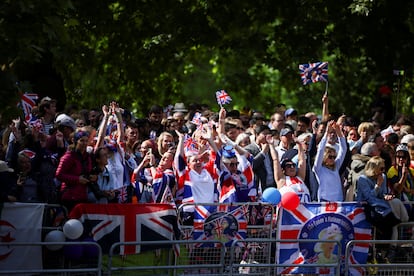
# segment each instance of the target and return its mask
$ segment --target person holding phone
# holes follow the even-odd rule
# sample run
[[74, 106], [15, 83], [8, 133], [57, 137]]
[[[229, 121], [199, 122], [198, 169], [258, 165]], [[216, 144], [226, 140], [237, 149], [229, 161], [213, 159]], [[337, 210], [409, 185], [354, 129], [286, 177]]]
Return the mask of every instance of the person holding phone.
[[412, 205], [408, 202], [414, 200], [414, 169], [410, 167], [410, 156], [407, 145], [401, 144], [397, 146], [395, 153], [395, 160], [394, 165], [390, 167], [387, 173], [387, 177], [389, 182], [389, 187], [392, 193], [393, 194], [402, 201], [404, 202], [410, 216], [410, 220], [414, 220], [414, 211]]
[[[385, 174], [385, 162], [380, 156], [374, 156], [367, 161], [364, 174], [359, 177], [357, 181], [357, 201], [361, 202], [365, 202], [369, 205], [364, 208], [373, 209], [375, 217], [371, 219], [373, 224], [377, 227], [378, 233], [377, 232], [378, 238], [383, 239], [398, 240], [398, 223], [408, 221], [408, 213], [401, 200], [394, 195], [389, 193], [387, 185], [387, 178]], [[392, 243], [387, 256], [390, 262], [395, 257], [396, 245]]]

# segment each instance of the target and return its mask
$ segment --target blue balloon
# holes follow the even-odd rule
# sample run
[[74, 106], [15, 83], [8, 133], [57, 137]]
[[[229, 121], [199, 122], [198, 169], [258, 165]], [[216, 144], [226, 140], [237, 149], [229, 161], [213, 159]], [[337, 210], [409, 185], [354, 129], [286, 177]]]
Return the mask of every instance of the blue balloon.
[[[71, 244], [69, 245], [65, 245], [63, 248], [63, 253], [66, 258], [73, 260], [78, 260], [82, 257], [83, 253], [83, 246], [80, 244]], [[79, 241], [77, 240], [67, 240], [70, 241]]]
[[270, 187], [265, 189], [262, 195], [262, 199], [265, 203], [266, 202], [273, 204], [278, 204], [281, 200], [281, 195], [279, 191], [275, 188], [274, 187]]
[[[83, 256], [89, 258], [95, 258], [99, 256], [99, 250], [97, 246], [92, 245], [88, 244], [83, 246]], [[97, 242], [91, 237], [87, 237], [83, 239], [83, 241], [92, 242]]]

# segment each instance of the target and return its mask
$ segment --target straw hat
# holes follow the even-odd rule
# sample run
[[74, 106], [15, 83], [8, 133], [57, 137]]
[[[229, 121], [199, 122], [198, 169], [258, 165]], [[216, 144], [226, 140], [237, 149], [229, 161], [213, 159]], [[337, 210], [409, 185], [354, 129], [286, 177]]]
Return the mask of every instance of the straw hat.
[[11, 172], [15, 171], [13, 169], [8, 167], [7, 163], [4, 161], [0, 160], [0, 172]]
[[188, 112], [188, 111], [185, 106], [184, 103], [176, 103], [173, 108], [173, 112]]

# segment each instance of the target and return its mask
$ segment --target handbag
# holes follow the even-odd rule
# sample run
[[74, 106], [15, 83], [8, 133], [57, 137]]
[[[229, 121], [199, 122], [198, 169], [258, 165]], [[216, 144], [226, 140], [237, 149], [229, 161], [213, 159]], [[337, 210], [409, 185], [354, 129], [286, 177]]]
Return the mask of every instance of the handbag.
[[384, 219], [383, 212], [380, 211], [381, 207], [379, 206], [374, 206], [367, 204], [365, 205], [364, 206], [364, 211], [366, 218], [366, 220], [370, 223], [375, 226], [377, 226], [381, 225], [384, 221]]
[[401, 221], [395, 217], [395, 215], [391, 212], [386, 215], [384, 215], [384, 207], [380, 206], [373, 206], [371, 205], [368, 204], [364, 205], [364, 211], [366, 218], [366, 220], [374, 226], [380, 228], [391, 228], [396, 225], [400, 223]]

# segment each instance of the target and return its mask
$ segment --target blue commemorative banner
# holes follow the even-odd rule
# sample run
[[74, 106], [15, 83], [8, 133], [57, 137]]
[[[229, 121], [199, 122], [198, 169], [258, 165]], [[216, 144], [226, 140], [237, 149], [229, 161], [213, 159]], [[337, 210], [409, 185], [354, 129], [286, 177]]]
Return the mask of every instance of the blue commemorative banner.
[[[285, 264], [287, 265], [278, 269], [280, 274], [319, 274], [332, 275], [336, 273], [336, 268], [332, 267], [323, 266], [323, 264], [339, 264], [343, 275], [345, 262], [356, 264], [361, 264], [366, 263], [368, 255], [369, 245], [365, 243], [355, 243], [351, 251], [349, 259], [345, 261], [345, 252], [346, 244], [351, 240], [370, 240], [372, 237], [371, 226], [365, 219], [365, 215], [362, 206], [355, 202], [323, 202], [321, 203], [303, 203], [295, 210], [291, 211], [281, 208], [279, 216], [277, 231], [277, 239], [284, 240], [297, 240], [297, 242], [282, 242], [278, 244], [276, 251], [276, 260], [278, 264]], [[362, 268], [357, 267], [350, 270], [350, 275], [362, 275], [366, 274]], [[321, 267], [299, 267], [294, 265], [297, 264], [321, 264]], [[315, 242], [301, 242], [301, 240], [312, 240], [315, 239]]]

